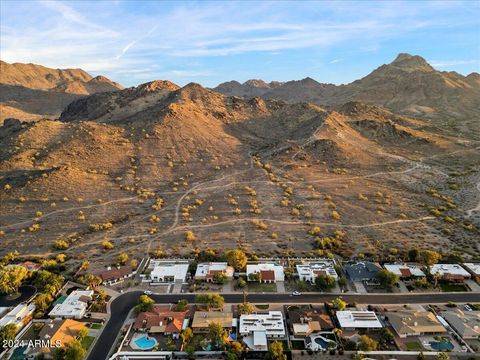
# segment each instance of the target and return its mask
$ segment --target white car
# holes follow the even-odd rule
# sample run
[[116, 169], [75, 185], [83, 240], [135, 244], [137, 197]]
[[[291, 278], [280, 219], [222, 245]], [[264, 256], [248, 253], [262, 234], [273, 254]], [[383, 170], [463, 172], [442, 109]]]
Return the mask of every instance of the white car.
[[465, 310], [469, 311], [473, 311], [473, 309], [469, 306], [471, 305], [465, 304], [464, 306]]
[[146, 295], [152, 295], [153, 294], [152, 291], [149, 290], [145, 290], [144, 293]]
[[299, 293], [301, 292], [296, 291], [292, 292], [292, 295], [295, 296], [300, 296], [303, 294]]

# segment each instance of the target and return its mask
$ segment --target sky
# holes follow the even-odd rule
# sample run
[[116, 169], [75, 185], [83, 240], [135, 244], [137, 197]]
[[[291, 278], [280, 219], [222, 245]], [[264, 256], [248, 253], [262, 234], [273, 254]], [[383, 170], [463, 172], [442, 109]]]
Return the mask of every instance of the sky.
[[473, 71], [480, 72], [480, 0], [462, 1], [372, 1], [309, 1], [281, 2], [229, 1], [162, 2], [146, 1], [12, 1], [0, 0], [0, 59], [9, 62], [34, 63], [56, 68], [81, 68], [95, 75], [101, 74], [126, 86], [131, 86], [157, 79], [168, 79], [180, 85], [196, 82], [209, 87], [234, 79], [241, 82], [251, 79], [286, 81], [311, 77], [321, 82], [340, 84], [348, 83], [364, 76], [380, 65], [391, 62], [401, 52], [422, 56], [434, 67], [443, 71], [456, 71], [465, 75]]

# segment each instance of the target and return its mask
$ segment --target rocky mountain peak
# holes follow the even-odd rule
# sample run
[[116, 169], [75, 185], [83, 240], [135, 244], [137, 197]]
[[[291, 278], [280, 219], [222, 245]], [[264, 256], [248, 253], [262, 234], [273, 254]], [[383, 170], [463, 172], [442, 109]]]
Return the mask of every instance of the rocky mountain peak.
[[416, 55], [411, 55], [407, 53], [400, 53], [396, 58], [390, 65], [399, 68], [409, 71], [434, 71], [434, 69], [423, 57]]

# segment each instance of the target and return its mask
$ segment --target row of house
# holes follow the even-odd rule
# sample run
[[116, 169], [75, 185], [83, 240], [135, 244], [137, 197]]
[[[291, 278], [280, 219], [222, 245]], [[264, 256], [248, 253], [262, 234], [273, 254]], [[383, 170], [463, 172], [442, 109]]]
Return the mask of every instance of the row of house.
[[[151, 259], [141, 277], [145, 281], [155, 283], [185, 282], [189, 279], [190, 261], [182, 259], [174, 260]], [[312, 260], [300, 260], [295, 266], [299, 279], [313, 284], [318, 275], [328, 275], [338, 280], [339, 275], [336, 270], [336, 262], [332, 259], [314, 259]], [[245, 273], [247, 280], [268, 283], [272, 283], [285, 280], [284, 266], [277, 262], [256, 262], [247, 264]], [[438, 264], [431, 266], [430, 273], [439, 275], [442, 279], [450, 281], [461, 281], [472, 278], [480, 279], [480, 264], [470, 263], [462, 264]], [[207, 262], [198, 264], [193, 279], [214, 283], [216, 277], [220, 274], [228, 280], [234, 278], [234, 269], [225, 262]], [[366, 261], [344, 263], [345, 274], [353, 281], [374, 281], [378, 272], [382, 270], [382, 266], [377, 263]], [[399, 263], [390, 263], [382, 265], [385, 269], [396, 274], [401, 279], [417, 278], [426, 276], [423, 267], [417, 264]], [[96, 274], [101, 277], [104, 285], [112, 285], [134, 276], [137, 272], [129, 266], [109, 268]]]

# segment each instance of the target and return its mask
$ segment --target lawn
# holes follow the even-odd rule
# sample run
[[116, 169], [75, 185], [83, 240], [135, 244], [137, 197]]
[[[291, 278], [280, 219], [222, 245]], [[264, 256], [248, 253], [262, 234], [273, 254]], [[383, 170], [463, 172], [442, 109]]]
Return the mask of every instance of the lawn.
[[422, 347], [418, 342], [414, 341], [412, 342], [408, 342], [405, 344], [408, 350], [411, 351], [422, 350]]
[[95, 337], [91, 336], [85, 336], [82, 341], [82, 345], [84, 349], [88, 350], [95, 339]]
[[248, 283], [248, 291], [253, 292], [276, 292], [277, 288], [275, 283], [265, 283], [252, 282]]
[[459, 292], [468, 291], [467, 287], [463, 284], [456, 284], [444, 283], [440, 283], [440, 288], [441, 288], [443, 292]]
[[100, 329], [102, 328], [102, 324], [95, 323], [91, 323], [89, 327], [93, 329]]

